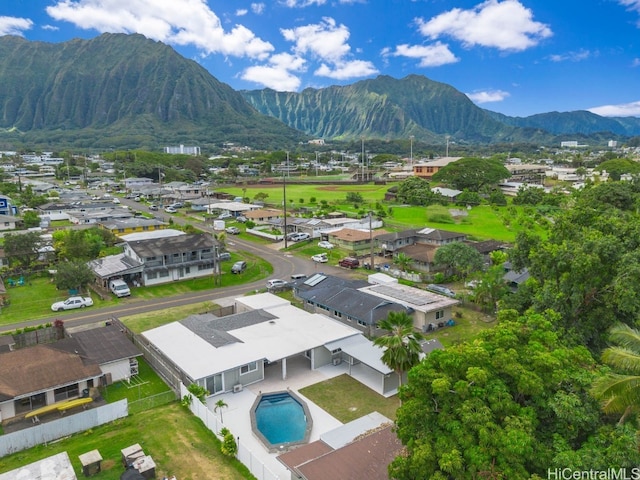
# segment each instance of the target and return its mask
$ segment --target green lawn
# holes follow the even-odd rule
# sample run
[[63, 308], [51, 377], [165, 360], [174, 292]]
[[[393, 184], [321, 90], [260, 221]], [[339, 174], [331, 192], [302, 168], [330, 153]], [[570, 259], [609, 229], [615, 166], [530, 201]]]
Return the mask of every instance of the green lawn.
[[397, 395], [387, 398], [381, 396], [348, 375], [344, 374], [339, 376], [301, 389], [301, 393], [340, 421], [346, 423], [376, 411], [393, 420], [395, 419], [395, 413], [400, 404]]
[[124, 380], [115, 382], [105, 388], [101, 388], [101, 393], [103, 397], [107, 402], [112, 403], [126, 398], [130, 402], [138, 400], [164, 392], [171, 390], [166, 384], [147, 363], [143, 357], [138, 357], [139, 367], [139, 374], [129, 382]]
[[90, 478], [97, 480], [118, 480], [124, 469], [120, 460], [122, 449], [137, 443], [141, 445], [145, 453], [152, 456], [157, 466], [155, 478], [162, 478], [174, 475], [181, 480], [206, 480], [214, 478], [233, 480], [250, 479], [254, 478], [240, 462], [221, 455], [219, 448], [220, 442], [214, 434], [206, 428], [202, 422], [177, 402], [135, 414], [108, 424], [45, 445], [41, 445], [0, 459], [0, 472], [7, 472], [41, 459], [63, 452], [67, 452], [78, 478], [84, 478], [78, 456], [97, 448], [103, 458], [101, 472]]
[[[0, 327], [24, 321], [50, 317], [54, 315], [63, 319], [65, 315], [77, 311], [73, 310], [66, 312], [51, 312], [51, 303], [66, 299], [68, 295], [66, 291], [58, 291], [48, 277], [26, 277], [26, 286], [16, 287], [7, 287], [9, 305], [0, 308]], [[219, 287], [233, 286], [248, 283], [268, 277], [273, 271], [271, 264], [259, 257], [247, 252], [232, 253], [232, 260], [223, 262], [221, 281]], [[162, 298], [196, 291], [200, 291], [216, 287], [213, 278], [210, 276], [169, 283], [162, 285], [136, 288], [132, 288], [132, 298], [147, 299]], [[91, 309], [116, 305], [127, 300], [111, 296], [106, 300], [102, 300], [97, 294], [90, 294], [95, 303]], [[230, 274], [231, 267], [235, 261], [241, 259], [246, 260], [249, 266], [246, 271], [239, 275]]]
[[175, 321], [180, 320], [194, 314], [205, 313], [219, 307], [211, 302], [201, 302], [182, 306], [163, 309], [161, 313], [155, 311], [128, 316], [118, 318], [132, 331], [138, 334], [144, 331]]

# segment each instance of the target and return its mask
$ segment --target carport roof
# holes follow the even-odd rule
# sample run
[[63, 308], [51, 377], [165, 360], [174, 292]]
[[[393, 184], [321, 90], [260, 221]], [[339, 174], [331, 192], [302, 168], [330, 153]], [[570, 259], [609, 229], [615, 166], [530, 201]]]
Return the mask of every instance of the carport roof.
[[326, 344], [326, 347], [331, 350], [341, 349], [346, 354], [356, 359], [382, 374], [386, 375], [394, 372], [381, 360], [384, 349], [375, 345], [369, 340], [362, 335], [357, 335], [350, 337], [337, 340]]
[[103, 279], [107, 279], [116, 276], [133, 273], [142, 272], [143, 264], [122, 253], [120, 254], [107, 256], [90, 261], [88, 264], [94, 273], [96, 275]]

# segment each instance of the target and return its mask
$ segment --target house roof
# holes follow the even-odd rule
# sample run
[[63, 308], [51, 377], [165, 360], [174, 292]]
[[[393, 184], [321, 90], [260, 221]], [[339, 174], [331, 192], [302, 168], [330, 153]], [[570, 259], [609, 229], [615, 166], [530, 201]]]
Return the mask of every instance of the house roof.
[[373, 285], [359, 289], [375, 296], [395, 302], [413, 310], [424, 312], [430, 312], [453, 306], [459, 304], [459, 301], [443, 295], [441, 295], [414, 287], [400, 284], [387, 284], [383, 285]]
[[417, 233], [420, 239], [425, 239], [437, 241], [443, 241], [456, 239], [461, 238], [466, 238], [466, 234], [457, 232], [453, 232], [439, 229], [431, 228], [427, 227], [417, 231]]
[[417, 261], [423, 263], [430, 264], [434, 262], [435, 253], [439, 247], [435, 245], [425, 244], [415, 244], [400, 248], [399, 247], [398, 251], [403, 253], [410, 257], [412, 260]]
[[464, 242], [468, 245], [475, 249], [482, 254], [487, 254], [492, 252], [498, 250], [504, 249], [507, 245], [506, 243], [500, 241], [492, 240], [486, 240], [488, 241], [470, 242]]
[[257, 210], [247, 211], [244, 215], [245, 217], [251, 219], [256, 219], [268, 217], [279, 217], [283, 216], [283, 211], [274, 209], [255, 209]]
[[214, 240], [210, 234], [192, 234], [190, 235], [183, 235], [170, 237], [139, 240], [127, 242], [130, 248], [141, 258], [146, 258], [190, 251], [213, 248], [214, 244]]
[[[143, 335], [189, 376], [195, 380], [232, 369], [252, 362], [265, 359], [272, 362], [324, 345], [329, 342], [359, 334], [357, 330], [320, 314], [312, 314], [289, 304], [220, 318], [214, 321], [209, 318], [202, 320], [212, 322], [211, 326], [200, 326], [194, 330], [191, 322], [175, 322], [143, 332]], [[211, 338], [205, 339], [202, 334], [207, 328], [212, 328], [224, 333], [226, 337], [219, 341]]]
[[142, 271], [142, 264], [136, 260], [127, 256], [123, 253], [112, 255], [92, 260], [88, 262], [88, 265], [94, 273], [96, 275], [104, 279], [119, 275], [123, 275], [127, 273], [133, 273]]
[[115, 219], [100, 223], [102, 226], [110, 230], [133, 228], [149, 226], [159, 226], [166, 225], [166, 223], [153, 219], [143, 218], [135, 217], [137, 218], [123, 219]]
[[18, 397], [99, 376], [102, 374], [98, 364], [74, 353], [65, 352], [54, 348], [50, 345], [38, 345], [0, 354], [0, 400]]
[[387, 467], [403, 448], [394, 431], [391, 421], [369, 431], [365, 432], [344, 446], [334, 449], [321, 440], [298, 448], [291, 452], [281, 455], [277, 458], [289, 468], [306, 480], [322, 480], [329, 478], [356, 480], [388, 480], [388, 474]]
[[112, 324], [107, 326], [80, 331], [72, 334], [71, 337], [77, 340], [88, 358], [100, 365], [104, 365], [113, 362], [134, 357], [141, 356], [142, 352], [138, 349], [116, 325]]
[[367, 241], [371, 238], [375, 238], [388, 232], [384, 231], [373, 231], [371, 232], [367, 230], [359, 230], [347, 228], [342, 228], [342, 229], [329, 233], [329, 237], [344, 241], [356, 242], [359, 241]]

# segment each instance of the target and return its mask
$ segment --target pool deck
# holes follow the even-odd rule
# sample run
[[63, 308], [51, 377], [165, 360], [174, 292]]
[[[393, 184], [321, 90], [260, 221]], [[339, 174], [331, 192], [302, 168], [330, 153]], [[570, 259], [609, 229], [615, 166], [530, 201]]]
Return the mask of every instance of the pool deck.
[[265, 380], [245, 387], [240, 393], [227, 393], [209, 397], [207, 403], [208, 408], [213, 412], [217, 401], [222, 399], [228, 406], [222, 409], [223, 423], [239, 440], [239, 444], [253, 453], [278, 479], [287, 480], [291, 478], [288, 469], [281, 463], [276, 458], [279, 453], [270, 453], [253, 432], [249, 412], [259, 394], [287, 390], [292, 390], [306, 402], [313, 418], [313, 426], [309, 441], [312, 442], [320, 439], [320, 435], [339, 427], [343, 424], [298, 392], [302, 388], [347, 373], [347, 366], [344, 362], [338, 366], [328, 365], [315, 370], [309, 370], [309, 361], [302, 357], [296, 357], [287, 361], [287, 379], [282, 380], [280, 365], [269, 366], [265, 371]]

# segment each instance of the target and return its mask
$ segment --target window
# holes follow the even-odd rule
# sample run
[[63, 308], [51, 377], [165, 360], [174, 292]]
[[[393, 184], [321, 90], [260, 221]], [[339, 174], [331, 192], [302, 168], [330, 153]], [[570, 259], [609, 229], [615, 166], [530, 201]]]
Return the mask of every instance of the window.
[[367, 326], [367, 323], [365, 321], [359, 320], [357, 322], [358, 325], [365, 327]]
[[65, 400], [71, 398], [78, 397], [79, 393], [79, 389], [78, 384], [74, 384], [63, 387], [54, 390], [54, 396], [56, 401]]
[[157, 276], [157, 272], [147, 272], [146, 275], [147, 280], [156, 279], [158, 275]]
[[436, 315], [435, 317], [437, 321], [438, 320], [444, 317], [444, 310], [435, 311]]
[[250, 364], [244, 365], [240, 367], [240, 374], [243, 375], [253, 372], [257, 370], [257, 362], [251, 362]]
[[161, 278], [165, 278], [169, 276], [169, 272], [167, 271], [160, 271], [159, 273], [159, 277]]
[[190, 267], [185, 267], [185, 274], [188, 274], [186, 275], [190, 274]]

